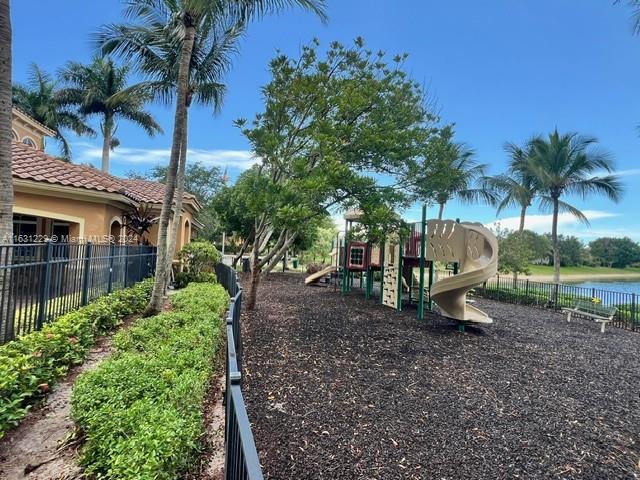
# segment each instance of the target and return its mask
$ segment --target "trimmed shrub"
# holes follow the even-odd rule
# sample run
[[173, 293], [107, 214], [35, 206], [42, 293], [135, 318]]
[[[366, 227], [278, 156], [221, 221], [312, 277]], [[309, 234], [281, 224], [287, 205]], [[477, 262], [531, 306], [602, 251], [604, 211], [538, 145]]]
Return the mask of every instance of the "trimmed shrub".
[[174, 284], [175, 288], [180, 289], [184, 288], [188, 285], [192, 283], [216, 283], [217, 279], [216, 274], [212, 272], [204, 272], [196, 273], [188, 271], [183, 272], [178, 272], [175, 277]]
[[221, 255], [212, 243], [204, 240], [195, 240], [185, 245], [178, 254], [178, 258], [183, 262], [184, 271], [176, 274], [174, 285], [178, 288], [184, 288], [189, 284], [194, 282], [207, 283], [214, 283], [217, 281], [215, 273], [215, 266], [221, 259]]
[[194, 283], [170, 297], [174, 309], [156, 316], [139, 320], [128, 330], [119, 332], [114, 338], [115, 354], [93, 370], [80, 375], [74, 387], [72, 397], [72, 417], [84, 434], [85, 441], [80, 460], [87, 474], [103, 479], [175, 479], [195, 461], [200, 448], [200, 440], [204, 432], [202, 411], [209, 379], [215, 368], [215, 358], [224, 338], [222, 317], [228, 305], [229, 297], [221, 285]]
[[147, 306], [154, 280], [148, 279], [128, 289], [120, 290], [100, 298], [88, 305], [59, 317], [56, 321], [47, 324], [40, 330], [23, 336], [0, 347], [0, 439], [9, 428], [18, 424], [35, 402], [47, 393], [55, 381], [66, 373], [71, 366], [81, 363], [94, 342], [96, 336], [108, 332], [121, 323], [126, 316], [141, 311]]

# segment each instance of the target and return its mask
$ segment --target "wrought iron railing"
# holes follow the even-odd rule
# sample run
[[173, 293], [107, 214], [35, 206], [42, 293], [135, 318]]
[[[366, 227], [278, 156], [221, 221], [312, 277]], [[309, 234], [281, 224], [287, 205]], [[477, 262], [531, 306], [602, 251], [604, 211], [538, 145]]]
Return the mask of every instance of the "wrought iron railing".
[[262, 480], [263, 476], [256, 448], [242, 393], [242, 356], [241, 319], [242, 298], [243, 292], [236, 271], [229, 266], [220, 263], [215, 267], [219, 283], [225, 287], [231, 297], [226, 323], [227, 342], [226, 359], [225, 424], [225, 480]]
[[154, 274], [156, 259], [156, 250], [153, 246], [79, 243], [57, 243], [48, 241], [43, 243], [0, 245], [0, 345], [17, 337], [41, 328], [44, 324], [101, 296], [133, 284]]
[[566, 307], [573, 307], [577, 299], [593, 301], [605, 306], [614, 306], [618, 308], [612, 324], [617, 327], [634, 331], [640, 331], [640, 315], [638, 311], [638, 295], [634, 293], [623, 292], [566, 284], [558, 284], [533, 281], [528, 279], [520, 279], [514, 280], [513, 276], [497, 275], [475, 290], [476, 295], [504, 302], [559, 310]]

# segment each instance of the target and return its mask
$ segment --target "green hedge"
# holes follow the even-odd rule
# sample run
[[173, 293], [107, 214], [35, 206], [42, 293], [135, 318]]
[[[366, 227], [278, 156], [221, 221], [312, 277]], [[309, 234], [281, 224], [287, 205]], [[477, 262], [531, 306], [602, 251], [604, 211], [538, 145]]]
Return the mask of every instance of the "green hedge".
[[147, 306], [154, 280], [148, 279], [128, 289], [120, 290], [100, 298], [88, 305], [59, 317], [56, 321], [47, 324], [39, 331], [30, 333], [0, 347], [0, 439], [8, 429], [18, 424], [32, 406], [34, 402], [43, 397], [58, 378], [64, 375], [71, 366], [81, 363], [92, 346], [97, 335], [110, 331], [128, 315], [142, 311]]
[[101, 363], [97, 369], [82, 374], [76, 382], [72, 396], [72, 417], [83, 432], [85, 441], [80, 461], [87, 473], [101, 479], [173, 479], [188, 468], [196, 459], [204, 429], [202, 410], [210, 377], [214, 370], [218, 351], [223, 342], [223, 315], [228, 305], [229, 298], [222, 286], [210, 284], [191, 284], [171, 297], [172, 310], [149, 318], [139, 320], [128, 330], [119, 332], [114, 339], [116, 351], [112, 357]]

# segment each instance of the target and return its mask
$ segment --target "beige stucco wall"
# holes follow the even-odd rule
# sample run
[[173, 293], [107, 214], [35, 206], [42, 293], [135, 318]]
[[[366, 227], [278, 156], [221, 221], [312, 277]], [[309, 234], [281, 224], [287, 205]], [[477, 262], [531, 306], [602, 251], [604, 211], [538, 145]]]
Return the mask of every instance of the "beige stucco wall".
[[[99, 203], [80, 201], [76, 199], [62, 198], [15, 191], [14, 213], [30, 215], [69, 222], [71, 226], [70, 236], [78, 236], [96, 242], [103, 243], [109, 239], [102, 238], [109, 234], [112, 217], [121, 216], [121, 210], [113, 206]], [[45, 234], [44, 228], [45, 224], [41, 222], [39, 234]]]
[[[37, 234], [44, 235], [51, 233], [51, 219], [70, 223], [70, 241], [85, 240], [90, 240], [96, 243], [108, 243], [113, 221], [122, 222], [122, 215], [124, 207], [70, 198], [62, 198], [51, 195], [45, 195], [16, 191], [15, 194], [14, 213], [39, 217]], [[176, 246], [176, 253], [180, 250], [184, 244], [190, 241], [192, 234], [193, 215], [189, 212], [183, 212], [181, 219]], [[154, 224], [144, 237], [153, 245], [157, 244], [158, 234], [158, 225]]]
[[[192, 236], [191, 232], [191, 228], [193, 220], [193, 215], [189, 212], [184, 211], [181, 217], [180, 222], [181, 227], [177, 237], [176, 246], [176, 254], [183, 246], [190, 241]], [[157, 244], [158, 236], [158, 224], [154, 224], [146, 236], [145, 236], [151, 244]]]
[[24, 123], [21, 123], [18, 119], [14, 119], [12, 123], [12, 129], [16, 136], [18, 142], [23, 143], [26, 136], [32, 139], [40, 150], [44, 150], [44, 136]]

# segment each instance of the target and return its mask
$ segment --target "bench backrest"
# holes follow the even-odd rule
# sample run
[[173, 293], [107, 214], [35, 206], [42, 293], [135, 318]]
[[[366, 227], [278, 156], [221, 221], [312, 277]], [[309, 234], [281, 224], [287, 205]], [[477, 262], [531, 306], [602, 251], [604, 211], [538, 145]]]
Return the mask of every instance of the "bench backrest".
[[617, 311], [617, 307], [613, 306], [608, 306], [592, 302], [592, 301], [581, 299], [575, 300], [575, 308], [582, 311], [596, 315], [607, 317], [612, 317]]

